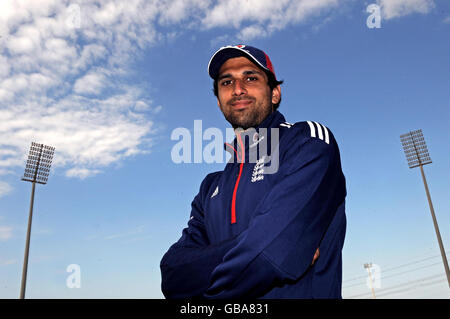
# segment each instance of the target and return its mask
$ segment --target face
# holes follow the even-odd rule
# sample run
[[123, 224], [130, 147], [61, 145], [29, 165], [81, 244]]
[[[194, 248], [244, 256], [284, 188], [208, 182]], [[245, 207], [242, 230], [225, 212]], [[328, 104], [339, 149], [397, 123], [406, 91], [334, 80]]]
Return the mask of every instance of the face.
[[218, 104], [228, 122], [235, 128], [239, 127], [245, 129], [259, 125], [269, 114], [273, 112], [273, 104], [279, 103], [280, 97], [280, 87], [278, 86], [271, 90], [268, 84], [268, 78], [264, 71], [263, 71], [252, 62], [244, 57], [235, 57], [227, 60], [220, 69], [217, 81], [218, 87]]

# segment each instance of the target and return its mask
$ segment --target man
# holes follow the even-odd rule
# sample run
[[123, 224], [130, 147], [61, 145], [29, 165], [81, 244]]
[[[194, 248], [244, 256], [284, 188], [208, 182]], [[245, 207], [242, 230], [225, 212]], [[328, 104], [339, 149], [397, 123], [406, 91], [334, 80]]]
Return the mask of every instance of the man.
[[[209, 74], [214, 81], [214, 91], [220, 108], [226, 119], [235, 128], [236, 137], [233, 143], [224, 146], [233, 155], [224, 170], [207, 175], [193, 201], [190, 219], [178, 242], [172, 245], [161, 261], [162, 291], [167, 298], [341, 298], [342, 266], [341, 254], [346, 230], [345, 203], [346, 190], [344, 176], [341, 169], [339, 150], [331, 131], [321, 124], [309, 121], [289, 124], [277, 109], [281, 100], [281, 89], [269, 57], [262, 51], [249, 45], [224, 46], [211, 57], [208, 67]], [[264, 143], [270, 143], [270, 155], [267, 148], [258, 147]]]

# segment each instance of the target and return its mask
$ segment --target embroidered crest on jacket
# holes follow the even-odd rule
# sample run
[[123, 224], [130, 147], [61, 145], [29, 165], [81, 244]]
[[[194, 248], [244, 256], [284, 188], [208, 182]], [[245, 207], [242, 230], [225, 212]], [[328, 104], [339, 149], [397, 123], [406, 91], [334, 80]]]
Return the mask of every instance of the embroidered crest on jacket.
[[254, 182], [259, 181], [264, 179], [264, 170], [265, 154], [260, 160], [259, 158], [255, 164], [252, 174], [251, 182]]

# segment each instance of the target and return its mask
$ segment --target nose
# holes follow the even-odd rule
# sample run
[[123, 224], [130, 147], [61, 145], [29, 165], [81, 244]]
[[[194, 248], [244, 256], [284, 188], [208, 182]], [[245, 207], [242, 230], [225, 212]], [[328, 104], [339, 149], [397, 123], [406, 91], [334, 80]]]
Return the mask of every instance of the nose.
[[247, 93], [245, 85], [245, 83], [238, 79], [237, 78], [234, 82], [233, 91], [233, 95], [238, 96]]

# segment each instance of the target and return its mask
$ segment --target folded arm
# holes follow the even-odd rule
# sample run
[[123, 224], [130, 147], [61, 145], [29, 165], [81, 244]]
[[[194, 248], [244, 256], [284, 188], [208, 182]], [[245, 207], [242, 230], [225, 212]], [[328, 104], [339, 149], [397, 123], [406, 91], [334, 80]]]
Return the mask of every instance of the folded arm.
[[167, 298], [191, 298], [202, 297], [209, 285], [210, 277], [212, 272], [222, 260], [224, 256], [236, 243], [236, 239], [232, 238], [215, 245], [210, 244], [203, 222], [203, 213], [201, 196], [202, 192], [202, 186], [199, 194], [195, 197], [192, 206], [191, 217], [187, 228], [183, 229], [181, 238], [174, 244], [169, 249], [162, 258], [160, 265], [162, 280], [161, 286], [163, 294]]

